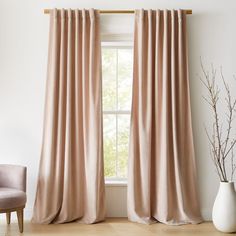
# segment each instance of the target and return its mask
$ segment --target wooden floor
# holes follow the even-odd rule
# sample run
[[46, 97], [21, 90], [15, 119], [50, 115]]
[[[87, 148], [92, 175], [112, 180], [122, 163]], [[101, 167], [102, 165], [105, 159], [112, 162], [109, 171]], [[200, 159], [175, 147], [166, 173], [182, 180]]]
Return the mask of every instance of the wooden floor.
[[84, 236], [93, 236], [97, 235], [102, 236], [145, 236], [149, 235], [164, 236], [172, 235], [185, 236], [192, 236], [190, 235], [199, 236], [208, 236], [225, 235], [221, 233], [216, 231], [212, 224], [207, 222], [197, 225], [170, 226], [158, 223], [159, 224], [146, 225], [129, 222], [126, 218], [111, 218], [103, 222], [98, 224], [88, 225], [73, 223], [57, 225], [36, 225], [29, 222], [25, 222], [25, 226], [24, 233], [20, 234], [18, 230], [18, 226], [16, 221], [13, 221], [10, 226], [7, 226], [5, 221], [3, 220], [0, 221], [0, 236], [34, 235], [55, 236], [83, 235]]

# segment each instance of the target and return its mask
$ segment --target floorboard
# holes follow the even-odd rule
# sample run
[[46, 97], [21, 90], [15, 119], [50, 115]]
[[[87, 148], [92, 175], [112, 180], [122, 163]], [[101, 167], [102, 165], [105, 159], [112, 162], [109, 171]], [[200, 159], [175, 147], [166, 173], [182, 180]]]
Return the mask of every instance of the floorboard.
[[223, 236], [223, 234], [215, 230], [215, 229], [211, 222], [207, 222], [197, 225], [168, 226], [160, 223], [150, 225], [146, 225], [135, 223], [130, 222], [125, 218], [110, 218], [103, 222], [98, 224], [88, 225], [73, 223], [64, 224], [56, 225], [41, 225], [33, 224], [28, 221], [24, 222], [24, 233], [22, 234], [19, 233], [18, 228], [17, 221], [14, 221], [8, 226], [4, 220], [0, 220], [0, 236], [15, 236], [19, 235], [24, 236], [38, 235], [51, 236], [68, 236], [72, 235], [95, 236], [95, 235], [102, 236], [155, 236], [153, 235], [162, 236], [174, 235], [183, 236], [192, 236], [190, 235], [199, 236]]

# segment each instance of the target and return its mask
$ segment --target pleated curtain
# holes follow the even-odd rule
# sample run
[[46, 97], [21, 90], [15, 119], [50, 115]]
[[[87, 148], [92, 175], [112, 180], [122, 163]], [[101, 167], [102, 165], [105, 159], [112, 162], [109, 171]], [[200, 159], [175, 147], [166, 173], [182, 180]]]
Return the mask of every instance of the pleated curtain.
[[189, 90], [188, 64], [186, 30], [186, 17], [184, 11], [166, 10], [137, 10], [135, 14], [134, 59], [134, 69], [130, 143], [129, 169], [128, 180], [128, 216], [131, 221], [146, 223], [161, 222], [173, 225], [201, 222], [201, 217], [197, 191], [195, 162], [192, 129]]
[[104, 204], [103, 148], [101, 90], [101, 63], [99, 17], [99, 13], [95, 10], [59, 10], [53, 9], [50, 14], [50, 27], [49, 48], [45, 111], [43, 141], [36, 197], [32, 222], [45, 224], [54, 223], [63, 223], [77, 220], [84, 223], [95, 223], [103, 220], [105, 215]]

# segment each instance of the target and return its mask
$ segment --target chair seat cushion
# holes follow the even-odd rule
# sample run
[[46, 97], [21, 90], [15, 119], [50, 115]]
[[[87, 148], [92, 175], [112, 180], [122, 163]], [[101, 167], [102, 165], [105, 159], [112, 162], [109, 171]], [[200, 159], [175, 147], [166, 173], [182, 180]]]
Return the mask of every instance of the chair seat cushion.
[[26, 193], [20, 190], [9, 188], [0, 187], [0, 210], [10, 209], [24, 206], [26, 202]]

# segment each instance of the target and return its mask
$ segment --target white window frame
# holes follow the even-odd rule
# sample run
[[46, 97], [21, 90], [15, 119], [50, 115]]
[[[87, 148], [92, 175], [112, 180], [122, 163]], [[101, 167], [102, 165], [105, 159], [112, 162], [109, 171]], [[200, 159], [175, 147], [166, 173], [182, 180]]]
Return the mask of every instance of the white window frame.
[[[102, 42], [101, 44], [102, 50], [103, 48], [116, 49], [133, 49], [133, 42], [129, 41], [114, 41], [112, 42]], [[118, 158], [118, 154], [117, 150], [118, 146], [118, 121], [117, 116], [120, 115], [131, 115], [131, 111], [129, 110], [106, 110], [104, 111], [103, 109], [103, 114], [117, 115], [116, 116], [116, 161]], [[127, 178], [119, 178], [115, 177], [111, 178], [106, 178], [105, 176], [105, 182], [106, 186], [127, 186]], [[118, 95], [118, 84], [116, 84], [117, 91], [116, 92]], [[118, 78], [117, 73], [116, 76], [116, 83], [118, 83], [117, 77]], [[117, 167], [116, 165], [116, 169], [117, 171]], [[116, 71], [118, 72], [117, 68]], [[118, 101], [119, 100], [115, 101], [118, 102]]]

